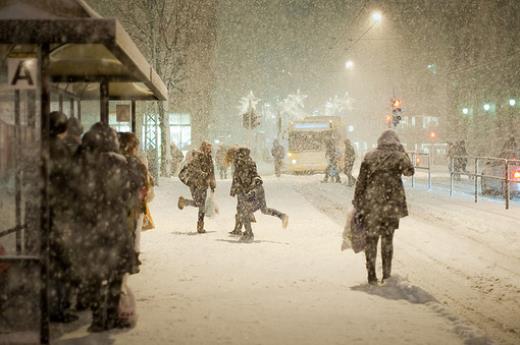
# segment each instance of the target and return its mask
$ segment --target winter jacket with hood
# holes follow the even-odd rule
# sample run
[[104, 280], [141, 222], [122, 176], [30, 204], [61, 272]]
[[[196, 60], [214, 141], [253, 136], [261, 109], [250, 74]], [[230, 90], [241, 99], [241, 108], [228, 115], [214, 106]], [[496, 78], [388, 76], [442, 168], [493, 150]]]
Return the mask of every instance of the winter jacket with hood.
[[131, 271], [134, 258], [134, 246], [132, 234], [129, 230], [127, 221], [129, 213], [133, 205], [129, 200], [137, 191], [133, 190], [128, 172], [129, 168], [126, 158], [118, 153], [119, 148], [116, 132], [104, 124], [97, 123], [85, 134], [77, 155], [77, 169], [75, 173], [75, 186], [77, 198], [76, 205], [77, 220], [76, 231], [74, 235], [74, 269], [81, 279], [96, 280], [104, 280], [116, 275], [121, 275]]
[[409, 176], [414, 175], [414, 168], [412, 163], [401, 144], [397, 135], [393, 130], [385, 130], [378, 140], [378, 145], [376, 149], [367, 153], [361, 165], [359, 176], [356, 185], [353, 203], [355, 209], [362, 212], [366, 220], [376, 220], [380, 222], [388, 220], [398, 228], [398, 219], [408, 215], [405, 192], [401, 178], [402, 175]]
[[254, 189], [257, 183], [261, 183], [261, 179], [257, 172], [256, 164], [250, 156], [250, 150], [247, 148], [239, 148], [236, 154], [234, 164], [234, 171], [230, 195], [234, 196], [241, 193], [246, 194]]

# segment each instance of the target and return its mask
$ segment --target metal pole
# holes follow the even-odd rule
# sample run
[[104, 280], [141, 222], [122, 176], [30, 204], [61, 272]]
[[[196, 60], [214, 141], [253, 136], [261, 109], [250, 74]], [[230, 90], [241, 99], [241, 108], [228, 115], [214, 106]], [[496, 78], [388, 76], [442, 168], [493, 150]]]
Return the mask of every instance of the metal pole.
[[135, 100], [132, 100], [131, 103], [131, 129], [132, 133], [136, 134], [136, 104]]
[[[15, 126], [14, 137], [16, 157], [15, 162], [15, 219], [16, 227], [20, 229], [21, 223], [21, 192], [22, 194], [21, 185], [21, 155], [22, 151], [21, 149], [22, 143], [21, 136], [20, 101], [20, 90], [15, 90], [14, 96], [15, 114]], [[20, 230], [15, 233], [16, 248], [16, 252], [19, 256], [22, 252], [22, 235]]]
[[505, 208], [508, 209], [509, 209], [510, 190], [509, 181], [509, 162], [507, 159], [505, 162], [505, 182], [504, 180], [505, 186]]
[[72, 98], [71, 97], [69, 101], [70, 103], [70, 117], [74, 117], [75, 113], [74, 115], [74, 99]]
[[[415, 171], [417, 159], [416, 158], [416, 152], [412, 152], [412, 156], [413, 162], [414, 171]], [[415, 188], [415, 172], [412, 176], [412, 188]]]
[[49, 344], [49, 320], [48, 297], [48, 271], [49, 249], [50, 215], [48, 193], [48, 166], [50, 125], [49, 121], [50, 107], [50, 85], [48, 72], [50, 48], [48, 44], [43, 44], [40, 49], [40, 72], [41, 96], [40, 104], [41, 108], [41, 177], [41, 203], [40, 211], [41, 233], [41, 247], [40, 251], [41, 269], [41, 278], [42, 282], [40, 296], [41, 319], [40, 326], [40, 340], [41, 344]]
[[474, 193], [475, 203], [479, 202], [478, 201], [478, 168], [479, 158], [475, 158], [474, 167]]
[[428, 189], [431, 190], [432, 188], [432, 183], [431, 170], [431, 166], [432, 160], [430, 155], [428, 155]]
[[453, 178], [454, 174], [453, 172], [454, 168], [454, 157], [450, 158], [450, 167], [451, 165], [450, 174], [450, 198], [453, 194], [454, 182]]
[[78, 99], [77, 102], [78, 108], [77, 106], [78, 110], [78, 118], [81, 123], [82, 116], [81, 107], [81, 99]]
[[62, 112], [63, 112], [63, 97], [62, 93], [59, 93], [58, 97], [59, 101], [59, 111]]
[[100, 121], [108, 126], [109, 122], [109, 97], [108, 99], [109, 91], [109, 87], [107, 79], [103, 79], [100, 83]]

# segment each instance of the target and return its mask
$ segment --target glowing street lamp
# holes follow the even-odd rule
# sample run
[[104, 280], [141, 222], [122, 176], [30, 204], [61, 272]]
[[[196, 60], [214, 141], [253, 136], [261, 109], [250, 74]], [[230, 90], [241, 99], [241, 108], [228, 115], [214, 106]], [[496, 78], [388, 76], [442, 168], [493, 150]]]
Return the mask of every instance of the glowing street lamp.
[[491, 109], [491, 105], [489, 103], [485, 103], [483, 107], [486, 112], [490, 110]]
[[514, 99], [509, 99], [509, 104], [512, 108], [513, 107], [516, 105], [516, 100]]
[[374, 24], [378, 24], [382, 22], [383, 17], [382, 13], [379, 11], [374, 11], [371, 16], [372, 21]]
[[354, 68], [354, 62], [352, 60], [348, 60], [347, 62], [346, 60], [345, 67], [346, 69], [351, 70]]
[[462, 109], [462, 113], [465, 115], [468, 115], [469, 113], [469, 109], [465, 107], [465, 108]]

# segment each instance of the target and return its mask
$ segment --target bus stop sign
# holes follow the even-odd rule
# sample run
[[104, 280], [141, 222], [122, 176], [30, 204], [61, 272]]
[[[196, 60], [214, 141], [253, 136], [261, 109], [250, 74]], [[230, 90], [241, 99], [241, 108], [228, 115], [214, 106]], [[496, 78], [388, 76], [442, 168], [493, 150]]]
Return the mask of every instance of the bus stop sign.
[[15, 90], [22, 90], [37, 89], [37, 74], [38, 60], [35, 58], [7, 58], [8, 72], [8, 88]]

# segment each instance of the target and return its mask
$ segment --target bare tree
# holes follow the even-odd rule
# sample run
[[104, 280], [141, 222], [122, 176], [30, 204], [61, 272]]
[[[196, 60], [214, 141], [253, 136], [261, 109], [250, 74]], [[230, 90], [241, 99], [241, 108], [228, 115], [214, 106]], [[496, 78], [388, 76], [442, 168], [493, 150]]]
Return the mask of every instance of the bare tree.
[[[185, 68], [186, 62], [186, 49], [189, 39], [189, 26], [190, 0], [95, 0], [91, 3], [106, 16], [113, 16], [118, 18], [122, 23], [168, 88], [170, 98], [172, 94], [182, 92], [182, 83], [186, 76]], [[161, 175], [165, 176], [169, 175], [171, 157], [170, 153], [169, 118], [167, 110], [168, 105], [163, 102], [157, 102], [157, 109], [159, 117], [161, 135]]]

